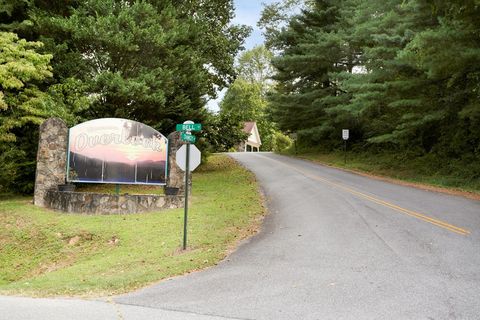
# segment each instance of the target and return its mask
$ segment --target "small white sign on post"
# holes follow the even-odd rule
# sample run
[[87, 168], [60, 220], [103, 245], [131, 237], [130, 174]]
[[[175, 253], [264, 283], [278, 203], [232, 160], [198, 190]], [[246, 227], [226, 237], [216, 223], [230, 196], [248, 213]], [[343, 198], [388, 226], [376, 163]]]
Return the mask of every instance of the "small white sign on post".
[[349, 129], [343, 129], [342, 132], [342, 136], [343, 140], [348, 140], [349, 138]]
[[[189, 171], [192, 171], [198, 167], [201, 161], [201, 153], [198, 148], [194, 145], [190, 145], [189, 166]], [[184, 172], [186, 169], [186, 145], [182, 145], [182, 147], [180, 147], [176, 153], [176, 163]]]

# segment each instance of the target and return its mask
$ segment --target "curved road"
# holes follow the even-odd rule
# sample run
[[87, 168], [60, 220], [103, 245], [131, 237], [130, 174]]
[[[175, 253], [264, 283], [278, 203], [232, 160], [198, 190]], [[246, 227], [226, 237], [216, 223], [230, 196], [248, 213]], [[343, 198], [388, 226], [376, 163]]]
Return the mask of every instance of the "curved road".
[[[480, 319], [480, 202], [388, 183], [307, 162], [268, 153], [236, 153], [230, 155], [255, 173], [265, 193], [270, 214], [266, 217], [262, 231], [244, 244], [227, 259], [214, 268], [169, 280], [127, 295], [120, 296], [109, 302], [69, 300], [40, 300], [22, 299], [23, 306], [37, 311], [35, 320], [43, 314], [42, 304], [57, 303], [60, 310], [75, 310], [68, 319], [96, 318], [85, 314], [90, 311], [100, 319], [368, 319]], [[0, 297], [0, 308], [13, 305], [21, 300]], [[58, 312], [52, 311], [47, 319], [63, 319]], [[10, 306], [12, 320], [20, 312]]]

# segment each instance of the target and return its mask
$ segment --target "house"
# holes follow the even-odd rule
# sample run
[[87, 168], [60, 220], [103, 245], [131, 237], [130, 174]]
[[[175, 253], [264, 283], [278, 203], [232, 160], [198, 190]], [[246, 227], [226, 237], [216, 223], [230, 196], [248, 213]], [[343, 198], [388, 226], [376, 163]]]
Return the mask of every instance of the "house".
[[238, 147], [237, 146], [237, 151], [242, 152], [258, 152], [260, 148], [261, 144], [260, 134], [259, 133], [256, 122], [245, 122], [243, 131], [249, 135], [246, 141], [240, 143]]

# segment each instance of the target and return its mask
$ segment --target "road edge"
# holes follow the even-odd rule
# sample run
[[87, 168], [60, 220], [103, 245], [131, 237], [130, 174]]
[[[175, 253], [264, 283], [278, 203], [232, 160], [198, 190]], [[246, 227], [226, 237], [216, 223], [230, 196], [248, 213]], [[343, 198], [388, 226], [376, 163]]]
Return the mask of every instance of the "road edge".
[[306, 161], [320, 165], [330, 168], [337, 169], [346, 172], [370, 178], [380, 181], [387, 182], [399, 185], [416, 188], [421, 190], [440, 193], [445, 194], [462, 197], [471, 200], [480, 201], [480, 193], [471, 192], [455, 188], [442, 187], [428, 184], [408, 181], [383, 175], [354, 169], [349, 169], [323, 162], [319, 160], [314, 160], [300, 156], [293, 155], [287, 154], [277, 153], [275, 154], [286, 156], [290, 158], [298, 159]]

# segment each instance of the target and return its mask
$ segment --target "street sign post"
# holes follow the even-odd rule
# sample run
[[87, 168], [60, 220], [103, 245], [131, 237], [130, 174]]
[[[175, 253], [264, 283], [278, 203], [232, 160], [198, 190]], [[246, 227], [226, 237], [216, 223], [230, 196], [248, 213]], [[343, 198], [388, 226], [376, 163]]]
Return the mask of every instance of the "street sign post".
[[347, 145], [347, 141], [349, 138], [349, 129], [343, 129], [342, 132], [342, 137], [344, 141], [344, 164], [346, 164], [346, 159]]
[[196, 145], [191, 146], [191, 143], [195, 143], [197, 137], [191, 135], [191, 131], [200, 131], [203, 125], [199, 124], [196, 124], [192, 121], [187, 120], [182, 124], [176, 124], [176, 130], [181, 131], [181, 140], [187, 142], [176, 152], [176, 163], [185, 173], [185, 193], [184, 216], [183, 250], [186, 250], [187, 244], [187, 232], [188, 210], [189, 178], [190, 171], [192, 171], [200, 164], [201, 156], [201, 152], [194, 146]]

